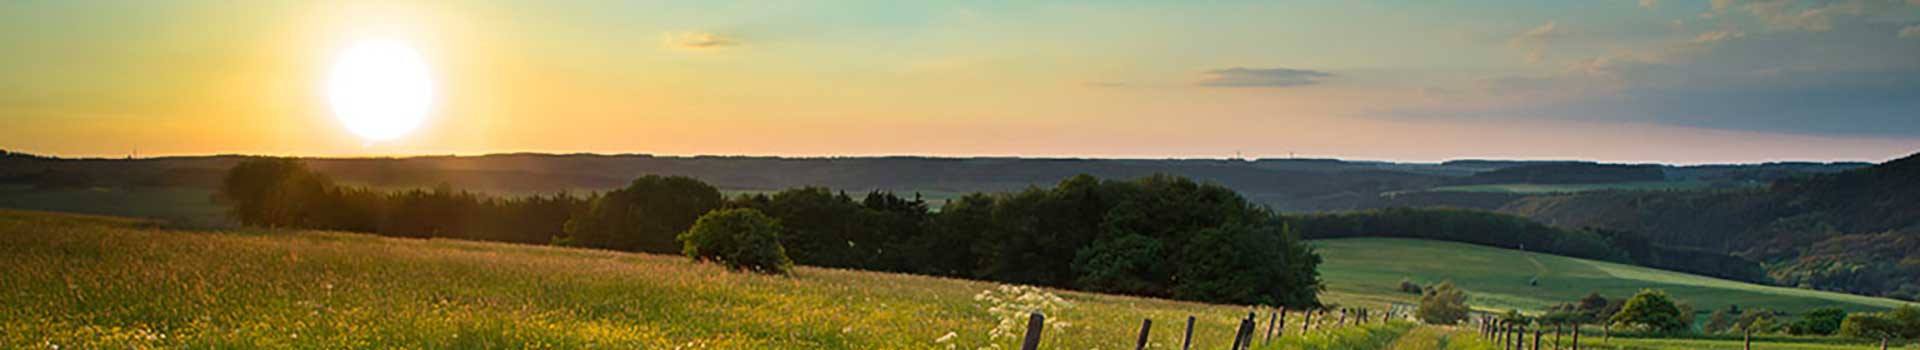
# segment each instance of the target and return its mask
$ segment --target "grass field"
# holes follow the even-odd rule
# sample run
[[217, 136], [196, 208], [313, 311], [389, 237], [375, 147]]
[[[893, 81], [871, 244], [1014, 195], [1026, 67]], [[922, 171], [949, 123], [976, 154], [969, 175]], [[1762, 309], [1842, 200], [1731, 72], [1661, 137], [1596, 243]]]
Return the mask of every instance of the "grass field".
[[[0, 289], [0, 348], [287, 348], [479, 348], [910, 348], [976, 348], [989, 345], [1014, 346], [1019, 330], [997, 340], [990, 335], [1004, 318], [988, 310], [995, 304], [976, 299], [982, 293], [1009, 299], [995, 283], [802, 267], [792, 278], [735, 273], [673, 257], [577, 249], [439, 240], [392, 239], [358, 234], [299, 231], [247, 231], [203, 232], [161, 230], [132, 220], [74, 215], [0, 211]], [[1223, 348], [1245, 308], [1052, 290], [1070, 306], [1052, 308], [1045, 344], [1050, 348], [1130, 348], [1142, 318], [1152, 318], [1157, 325], [1151, 342], [1176, 347], [1187, 315], [1197, 316], [1196, 348]]]
[[[1356, 238], [1314, 241], [1326, 261], [1320, 269], [1330, 294], [1353, 300], [1414, 302], [1418, 296], [1399, 292], [1399, 282], [1405, 277], [1423, 285], [1448, 280], [1469, 291], [1473, 306], [1490, 310], [1539, 310], [1554, 304], [1576, 300], [1591, 292], [1598, 292], [1611, 298], [1627, 297], [1644, 288], [1664, 289], [1679, 300], [1692, 303], [1696, 310], [1712, 310], [1735, 304], [1747, 309], [1766, 308], [1789, 312], [1799, 312], [1819, 307], [1832, 306], [1854, 311], [1887, 309], [1899, 306], [1902, 301], [1838, 293], [1760, 285], [1627, 265], [1458, 243], [1408, 239]], [[1539, 283], [1536, 287], [1528, 283], [1536, 277]]]
[[233, 227], [233, 223], [227, 218], [225, 208], [213, 201], [213, 191], [205, 188], [182, 187], [36, 189], [31, 186], [19, 185], [0, 185], [0, 208], [52, 211], [148, 218], [165, 221], [178, 227], [215, 228]]
[[[1185, 318], [1196, 315], [1195, 349], [1222, 349], [1248, 308], [1051, 290], [1023, 290], [985, 282], [803, 267], [791, 278], [737, 273], [671, 256], [449, 240], [396, 239], [340, 232], [230, 230], [213, 232], [163, 229], [143, 220], [0, 210], [0, 348], [1014, 348], [1024, 316], [992, 310], [1039, 301], [1050, 316], [1045, 349], [1131, 348], [1141, 319], [1154, 319], [1154, 348], [1177, 348]], [[1382, 249], [1408, 249], [1394, 254], [1457, 253], [1462, 257], [1519, 267], [1501, 259], [1522, 253], [1408, 240], [1340, 240], [1319, 242], [1329, 261], [1323, 270], [1333, 289], [1323, 300], [1344, 305], [1377, 305], [1408, 297], [1375, 282], [1400, 279], [1392, 265], [1356, 257]], [[1260, 349], [1486, 349], [1471, 335], [1448, 328], [1394, 324], [1343, 328], [1302, 338], [1297, 314], [1288, 319], [1288, 334]], [[1725, 342], [1700, 340], [1615, 340], [1648, 349], [1691, 348]], [[1754, 301], [1811, 304], [1827, 296], [1746, 296], [1740, 287], [1721, 293]], [[1479, 293], [1503, 290], [1483, 281], [1454, 278]], [[1586, 264], [1539, 257], [1545, 266], [1577, 272], [1567, 264]], [[1839, 349], [1848, 346], [1788, 344], [1767, 348]], [[1527, 300], [1517, 292], [1474, 300]], [[1506, 274], [1476, 271], [1485, 281], [1504, 279]], [[1646, 271], [1678, 283], [1705, 283]]]

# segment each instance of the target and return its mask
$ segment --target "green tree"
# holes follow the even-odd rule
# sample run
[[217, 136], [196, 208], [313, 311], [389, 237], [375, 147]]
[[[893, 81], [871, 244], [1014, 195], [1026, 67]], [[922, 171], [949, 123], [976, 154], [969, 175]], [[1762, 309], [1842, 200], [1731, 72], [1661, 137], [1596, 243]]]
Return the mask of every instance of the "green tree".
[[1867, 339], [1898, 338], [1905, 332], [1901, 323], [1885, 315], [1874, 313], [1854, 313], [1846, 316], [1837, 331], [1838, 335], [1849, 337]]
[[1079, 276], [1075, 285], [1084, 290], [1135, 295], [1165, 295], [1169, 275], [1165, 268], [1162, 244], [1157, 240], [1141, 235], [1132, 234], [1102, 240], [1078, 252], [1074, 265]]
[[1318, 256], [1312, 254], [1297, 240], [1297, 236], [1282, 228], [1265, 225], [1231, 224], [1225, 226], [1196, 231], [1173, 260], [1179, 263], [1174, 276], [1173, 296], [1180, 299], [1270, 305], [1284, 305], [1300, 307], [1317, 305], [1314, 294], [1318, 292], [1319, 283], [1312, 267], [1319, 263]]
[[1709, 317], [1703, 327], [1703, 331], [1707, 333], [1721, 333], [1731, 330], [1736, 326], [1735, 321], [1737, 316], [1726, 309], [1714, 311]]
[[1468, 296], [1464, 291], [1457, 288], [1449, 281], [1444, 281], [1440, 283], [1430, 286], [1422, 296], [1415, 312], [1415, 317], [1426, 323], [1432, 324], [1447, 325], [1455, 324], [1467, 318], [1470, 309], [1466, 303]]
[[1807, 312], [1786, 328], [1790, 334], [1799, 335], [1832, 335], [1838, 330], [1847, 315], [1845, 311], [1837, 308], [1821, 308]]
[[701, 216], [691, 228], [677, 237], [683, 246], [683, 254], [698, 261], [713, 261], [734, 269], [773, 274], [784, 274], [790, 271], [792, 263], [779, 241], [780, 231], [779, 224], [773, 219], [753, 209], [739, 208], [716, 210]]
[[675, 235], [688, 229], [698, 217], [721, 206], [724, 200], [718, 190], [712, 186], [690, 177], [646, 175], [635, 180], [626, 187], [610, 192], [596, 199], [585, 212], [568, 220], [565, 225], [565, 231], [574, 244], [591, 247], [668, 254], [679, 252], [680, 246], [675, 240]]
[[1619, 312], [1613, 315], [1609, 321], [1614, 324], [1640, 328], [1655, 332], [1670, 333], [1683, 331], [1690, 326], [1682, 319], [1681, 310], [1665, 292], [1653, 290], [1642, 290], [1641, 292], [1628, 299]]
[[230, 203], [230, 215], [244, 225], [270, 227], [314, 227], [321, 224], [322, 211], [328, 209], [326, 196], [334, 185], [330, 180], [308, 169], [304, 163], [296, 159], [284, 158], [262, 158], [243, 161], [229, 170], [222, 183], [217, 197]]

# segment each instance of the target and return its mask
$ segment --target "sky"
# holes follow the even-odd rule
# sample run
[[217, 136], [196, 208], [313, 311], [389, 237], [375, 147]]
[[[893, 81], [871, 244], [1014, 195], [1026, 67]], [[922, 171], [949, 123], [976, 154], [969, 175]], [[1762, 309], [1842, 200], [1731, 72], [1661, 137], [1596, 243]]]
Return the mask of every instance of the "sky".
[[[556, 152], [818, 156], [907, 155], [957, 156], [1253, 158], [1310, 157], [1410, 161], [1474, 158], [1563, 159], [1684, 164], [1792, 160], [1887, 160], [1920, 151], [1920, 0], [1318, 1], [1100, 1], [1096, 2], [708, 1], [26, 1], [0, 3], [0, 149], [64, 156], [243, 154], [334, 156]], [[434, 90], [425, 123], [399, 138], [371, 142], [348, 131], [327, 102], [326, 76], [335, 58], [354, 43], [377, 39], [406, 43], [426, 62]]]

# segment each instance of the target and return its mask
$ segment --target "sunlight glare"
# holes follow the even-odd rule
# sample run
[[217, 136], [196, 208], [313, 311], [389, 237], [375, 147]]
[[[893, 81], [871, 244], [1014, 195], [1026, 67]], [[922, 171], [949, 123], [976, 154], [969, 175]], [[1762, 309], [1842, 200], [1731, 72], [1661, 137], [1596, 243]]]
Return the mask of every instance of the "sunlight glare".
[[426, 63], [419, 53], [404, 43], [392, 40], [367, 40], [358, 42], [338, 56], [332, 68], [328, 83], [329, 102], [336, 116], [348, 130], [370, 142], [393, 140], [417, 128], [424, 122], [431, 104], [433, 87]]

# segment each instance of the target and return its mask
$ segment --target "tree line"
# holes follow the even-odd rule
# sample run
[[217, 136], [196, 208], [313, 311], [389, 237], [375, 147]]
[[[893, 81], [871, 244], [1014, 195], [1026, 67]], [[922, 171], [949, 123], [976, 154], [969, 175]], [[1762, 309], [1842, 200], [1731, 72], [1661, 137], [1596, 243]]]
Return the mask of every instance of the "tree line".
[[[662, 254], [685, 253], [698, 259], [721, 259], [730, 252], [778, 263], [790, 257], [793, 264], [937, 275], [1196, 301], [1317, 307], [1319, 259], [1284, 218], [1222, 186], [1164, 174], [1129, 180], [1103, 180], [1084, 175], [1068, 178], [1052, 187], [1031, 187], [1019, 192], [967, 194], [932, 211], [923, 199], [876, 191], [858, 197], [817, 187], [794, 188], [772, 193], [725, 197], [714, 186], [689, 177], [647, 175], [608, 193], [497, 198], [440, 186], [432, 190], [382, 191], [341, 185], [292, 159], [259, 159], [238, 163], [224, 178], [219, 194], [239, 222], [253, 226], [345, 230], [405, 237], [436, 237], [565, 245]], [[770, 236], [779, 245], [771, 247], [754, 243]]]

